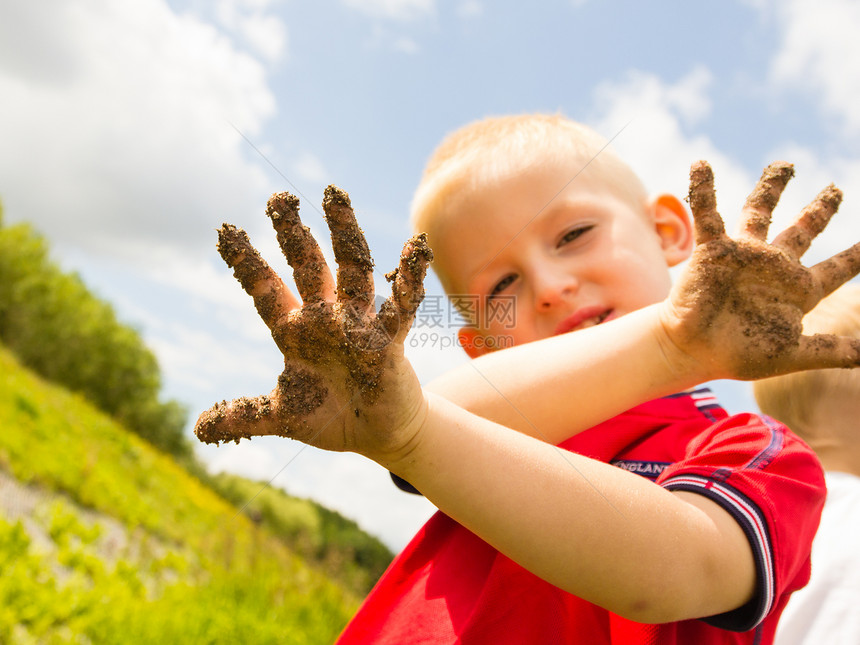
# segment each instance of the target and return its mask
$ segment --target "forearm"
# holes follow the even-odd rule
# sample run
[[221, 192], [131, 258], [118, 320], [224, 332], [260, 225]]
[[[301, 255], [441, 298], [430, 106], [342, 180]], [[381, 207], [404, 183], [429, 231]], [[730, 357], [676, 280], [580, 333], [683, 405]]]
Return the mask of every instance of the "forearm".
[[714, 524], [696, 507], [647, 480], [617, 468], [560, 449], [468, 413], [432, 394], [420, 437], [406, 457], [382, 464], [412, 483], [441, 510], [536, 575], [576, 595], [622, 615], [645, 622], [662, 622], [729, 611], [743, 603], [751, 592], [749, 570], [731, 569], [736, 565], [713, 561], [714, 554], [732, 553]]
[[660, 339], [659, 305], [654, 305], [605, 324], [488, 354], [447, 373], [426, 386], [425, 390], [439, 395], [467, 410], [518, 431], [554, 444], [636, 405], [656, 397], [666, 395], [715, 377], [707, 372], [709, 366], [680, 355]]

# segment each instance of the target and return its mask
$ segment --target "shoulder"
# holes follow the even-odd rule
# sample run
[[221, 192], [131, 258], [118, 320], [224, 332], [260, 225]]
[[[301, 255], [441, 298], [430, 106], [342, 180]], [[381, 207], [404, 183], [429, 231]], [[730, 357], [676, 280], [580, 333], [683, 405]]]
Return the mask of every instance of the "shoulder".
[[730, 505], [752, 507], [767, 519], [767, 524], [776, 529], [784, 524], [794, 509], [802, 516], [791, 518], [794, 523], [808, 519], [808, 527], [811, 536], [817, 527], [826, 492], [823, 469], [812, 449], [784, 425], [764, 415], [740, 414], [728, 417], [701, 432], [689, 443], [685, 456], [663, 472], [658, 483], [669, 489], [693, 490], [713, 497], [722, 495]]
[[771, 614], [772, 609], [780, 604], [779, 600], [806, 583], [809, 576], [809, 554], [825, 498], [824, 472], [813, 451], [784, 425], [763, 415], [741, 414], [731, 416], [705, 429], [687, 447], [685, 458], [673, 464], [662, 473], [657, 482], [669, 490], [696, 492], [721, 505], [743, 529], [753, 550], [756, 562], [758, 589], [754, 602], [730, 616], [717, 617], [713, 624], [725, 626], [724, 620], [750, 628]]
[[735, 471], [764, 472], [784, 470], [798, 478], [809, 476], [823, 486], [823, 471], [815, 454], [808, 445], [783, 424], [765, 415], [745, 413], [729, 416], [704, 429], [688, 444], [685, 459], [687, 466], [697, 464], [720, 463], [720, 467]]

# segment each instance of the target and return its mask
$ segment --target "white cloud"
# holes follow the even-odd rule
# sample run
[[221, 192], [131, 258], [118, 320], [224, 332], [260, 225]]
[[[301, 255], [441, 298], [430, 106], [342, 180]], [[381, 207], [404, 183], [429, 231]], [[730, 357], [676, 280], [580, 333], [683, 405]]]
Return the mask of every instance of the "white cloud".
[[800, 212], [820, 191], [831, 183], [835, 183], [844, 193], [844, 200], [832, 222], [816, 240], [803, 258], [804, 264], [810, 265], [843, 250], [853, 243], [860, 240], [860, 221], [851, 216], [860, 208], [860, 156], [849, 158], [838, 158], [820, 155], [818, 151], [788, 141], [771, 151], [771, 158], [788, 160], [795, 165], [796, 176], [789, 184], [774, 213], [772, 231], [781, 230], [791, 223]]
[[74, 74], [78, 67], [75, 55], [74, 30], [79, 19], [77, 7], [70, 3], [49, 4], [45, 3], [31, 4], [25, 8], [20, 2], [12, 14], [11, 3], [5, 3], [0, 9], [3, 18], [0, 22], [0, 69], [3, 75], [9, 74], [38, 83], [60, 82]]
[[739, 0], [739, 4], [749, 6], [763, 13], [763, 14], [767, 13], [768, 6], [773, 0]]
[[860, 23], [860, 5], [852, 0], [788, 0], [773, 4], [772, 9], [776, 11], [783, 31], [780, 44], [771, 66], [771, 77], [775, 84], [806, 93], [825, 114], [836, 118], [842, 127], [855, 136], [860, 135], [860, 112], [856, 108], [860, 100], [860, 42], [857, 38], [857, 30]]
[[410, 21], [436, 14], [435, 0], [341, 0], [345, 6], [372, 17], [398, 21]]
[[591, 124], [607, 138], [616, 137], [611, 146], [639, 174], [649, 191], [656, 193], [668, 192], [682, 198], [687, 195], [689, 171], [692, 162], [703, 159], [709, 162], [714, 170], [718, 201], [724, 218], [730, 230], [734, 225], [743, 202], [755, 179], [744, 170], [740, 163], [728, 155], [706, 136], [696, 133], [695, 125], [710, 113], [710, 101], [707, 93], [710, 86], [710, 73], [702, 68], [696, 68], [674, 84], [668, 83], [654, 75], [637, 71], [629, 73], [624, 81], [603, 83], [595, 90], [595, 113], [601, 115]]
[[477, 0], [466, 0], [459, 3], [456, 10], [459, 17], [465, 19], [481, 16], [484, 14], [484, 4]]
[[304, 181], [322, 185], [326, 185], [327, 180], [331, 177], [331, 173], [317, 156], [310, 152], [306, 151], [298, 156], [292, 163], [291, 167], [298, 177]]
[[392, 28], [390, 25], [380, 22], [376, 22], [372, 26], [367, 36], [364, 40], [363, 45], [369, 50], [388, 50], [410, 55], [414, 55], [420, 51], [420, 46], [416, 40], [398, 31], [399, 27]]
[[444, 373], [469, 360], [467, 356], [457, 343], [456, 329], [447, 326], [433, 327], [419, 327], [412, 328], [405, 342], [405, 354], [414, 368], [421, 382], [425, 384]]
[[[860, 240], [860, 223], [846, 214], [855, 211], [860, 203], [860, 155], [854, 154], [852, 147], [833, 143], [855, 140], [860, 133], [860, 114], [855, 107], [860, 101], [860, 44], [856, 37], [856, 28], [860, 21], [860, 5], [850, 0], [789, 0], [782, 2], [758, 0], [753, 4], [767, 20], [774, 19], [780, 31], [779, 44], [770, 62], [770, 81], [777, 97], [786, 100], [778, 91], [788, 89], [805, 95], [820, 112], [824, 131], [833, 134], [833, 140], [824, 140], [816, 145], [800, 145], [789, 137], [771, 151], [770, 158], [788, 160], [795, 164], [796, 175], [785, 192], [774, 217], [774, 230], [789, 224], [797, 213], [824, 187], [832, 182], [844, 191], [845, 199], [833, 222], [815, 242], [803, 260], [809, 264], [841, 250], [854, 240]], [[843, 154], [833, 153], [834, 147], [846, 150]]]
[[282, 20], [270, 12], [271, 1], [267, 0], [222, 0], [218, 3], [216, 11], [220, 24], [243, 37], [248, 46], [255, 50], [270, 61], [277, 61], [286, 53], [288, 41], [288, 35], [286, 26]]
[[[672, 85], [655, 76], [641, 72], [630, 73], [624, 81], [604, 83], [595, 92], [596, 113], [602, 116], [590, 123], [607, 138], [618, 135], [612, 145], [616, 152], [632, 166], [651, 191], [686, 195], [689, 165], [699, 159], [707, 160], [714, 169], [719, 210], [729, 231], [735, 230], [744, 201], [758, 178], [761, 168], [749, 169], [705, 135], [697, 134], [697, 123], [709, 113], [708, 73], [698, 68]], [[805, 205], [812, 201], [819, 191], [832, 182], [844, 190], [845, 200], [833, 223], [817, 238], [804, 258], [804, 263], [809, 266], [846, 248], [852, 241], [860, 240], [860, 222], [845, 215], [856, 210], [860, 201], [860, 156], [836, 158], [787, 140], [763, 156], [768, 159], [789, 161], [795, 165], [796, 176], [789, 184], [774, 212], [771, 236], [790, 225]]]
[[[200, 252], [211, 249], [212, 222], [222, 219], [222, 214], [248, 211], [263, 180], [261, 172], [244, 160], [245, 144], [230, 124], [252, 134], [260, 131], [263, 123], [274, 111], [274, 98], [266, 84], [264, 69], [255, 59], [236, 50], [230, 41], [212, 27], [189, 16], [175, 16], [162, 0], [150, 0], [120, 5], [104, 0], [91, 0], [44, 12], [41, 3], [16, 3], [16, 11], [0, 7], [0, 40], [16, 50], [0, 70], [0, 141], [16, 154], [0, 156], [0, 187], [10, 219], [27, 218], [61, 246], [76, 246], [98, 254], [124, 255], [127, 247], [138, 244]], [[30, 58], [49, 34], [58, 40]]]
[[253, 381], [266, 384], [258, 391], [238, 392], [237, 396], [245, 394], [254, 395], [268, 392], [275, 385], [277, 376], [283, 365], [275, 358], [276, 352], [273, 343], [249, 343], [236, 339], [228, 344], [221, 338], [195, 328], [172, 324], [161, 333], [147, 333], [147, 345], [156, 352], [161, 367], [175, 379], [180, 379], [186, 388], [206, 392], [220, 391], [226, 397], [224, 383]]
[[403, 36], [399, 36], [393, 41], [391, 45], [394, 50], [407, 54], [416, 54], [420, 49], [419, 45], [414, 39]]

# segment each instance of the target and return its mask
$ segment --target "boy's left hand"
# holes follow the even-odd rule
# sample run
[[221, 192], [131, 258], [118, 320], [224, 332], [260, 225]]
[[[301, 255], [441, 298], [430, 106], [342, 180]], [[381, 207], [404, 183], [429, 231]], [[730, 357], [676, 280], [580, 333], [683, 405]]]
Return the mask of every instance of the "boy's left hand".
[[663, 325], [672, 347], [702, 366], [705, 378], [730, 378], [750, 380], [806, 369], [860, 366], [860, 340], [829, 335], [803, 336], [802, 317], [824, 297], [860, 271], [860, 244], [807, 269], [799, 260], [814, 238], [824, 229], [841, 202], [842, 193], [832, 185], [824, 189], [799, 215], [793, 224], [769, 243], [766, 239], [772, 212], [794, 170], [791, 165], [780, 161], [767, 167], [743, 208], [740, 233], [734, 238], [727, 235], [716, 207], [713, 174], [707, 162], [698, 162], [692, 166], [689, 200], [695, 223], [696, 245], [689, 266], [664, 304]]
[[283, 435], [323, 449], [356, 451], [381, 461], [406, 452], [427, 408], [419, 382], [403, 352], [403, 344], [423, 295], [423, 279], [432, 254], [423, 235], [414, 237], [405, 245], [398, 268], [386, 276], [392, 283], [392, 294], [375, 312], [372, 261], [365, 238], [357, 223], [347, 193], [333, 186], [327, 187], [323, 204], [338, 268], [336, 284], [315, 239], [298, 217], [298, 199], [287, 193], [273, 195], [266, 210], [277, 232], [277, 239], [292, 269], [301, 302], [254, 249], [244, 231], [225, 223], [219, 231], [218, 250], [249, 295], [283, 355], [286, 366], [271, 394], [221, 402], [199, 416], [194, 432], [201, 441], [215, 443], [260, 435]]

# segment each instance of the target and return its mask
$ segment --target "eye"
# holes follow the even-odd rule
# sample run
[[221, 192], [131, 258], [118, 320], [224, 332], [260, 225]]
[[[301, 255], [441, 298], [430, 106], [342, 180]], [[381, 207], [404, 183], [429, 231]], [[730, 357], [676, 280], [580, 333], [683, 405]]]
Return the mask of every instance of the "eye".
[[557, 244], [557, 248], [572, 242], [581, 237], [581, 236], [594, 228], [594, 224], [590, 224], [571, 229], [562, 235]]
[[492, 298], [496, 295], [500, 293], [509, 286], [513, 283], [517, 276], [515, 274], [511, 274], [506, 276], [493, 286], [489, 293], [489, 298]]

